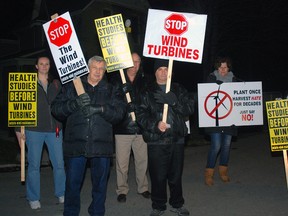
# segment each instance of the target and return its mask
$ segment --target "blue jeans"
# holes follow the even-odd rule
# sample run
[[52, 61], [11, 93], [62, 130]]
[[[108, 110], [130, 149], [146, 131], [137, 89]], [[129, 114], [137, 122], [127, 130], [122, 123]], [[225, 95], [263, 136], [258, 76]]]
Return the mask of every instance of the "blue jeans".
[[225, 134], [221, 133], [212, 133], [210, 134], [211, 140], [211, 146], [208, 155], [207, 163], [206, 168], [214, 168], [215, 166], [218, 155], [220, 154], [220, 156], [219, 165], [226, 166], [228, 165], [229, 157], [230, 153], [230, 149], [232, 137], [232, 135]]
[[63, 139], [62, 131], [59, 132], [59, 137], [56, 137], [56, 132], [38, 132], [26, 130], [25, 134], [26, 138], [26, 143], [28, 151], [27, 159], [28, 161], [28, 170], [26, 182], [27, 198], [29, 201], [33, 201], [40, 200], [40, 169], [42, 153], [44, 142], [47, 146], [50, 160], [53, 168], [54, 182], [54, 193], [56, 197], [64, 196], [65, 188], [65, 173], [63, 156], [62, 143], [62, 137]]
[[65, 157], [66, 173], [67, 178], [66, 183], [65, 197], [64, 210], [64, 216], [78, 216], [80, 212], [80, 198], [81, 188], [83, 183], [86, 170], [87, 161], [90, 161], [91, 176], [92, 186], [92, 201], [89, 207], [88, 211], [91, 216], [104, 216], [105, 212], [105, 202], [106, 198], [107, 186], [108, 177], [110, 169], [110, 158], [99, 158], [95, 157], [90, 159], [83, 156], [79, 157]]

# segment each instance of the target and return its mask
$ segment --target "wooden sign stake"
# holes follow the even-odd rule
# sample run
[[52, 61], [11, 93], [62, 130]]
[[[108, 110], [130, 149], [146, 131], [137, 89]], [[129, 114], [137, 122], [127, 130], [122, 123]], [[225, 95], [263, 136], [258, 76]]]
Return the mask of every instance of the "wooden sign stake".
[[[120, 74], [122, 82], [124, 85], [126, 82], [126, 80], [123, 69], [118, 70], [120, 71]], [[131, 102], [131, 98], [129, 92], [127, 92], [126, 95], [127, 102], [129, 103]], [[131, 114], [131, 117], [133, 121], [136, 121], [136, 116], [134, 112], [129, 113]]]
[[[164, 92], [168, 93], [170, 91], [171, 85], [172, 74], [173, 62], [173, 58], [169, 58], [168, 71], [167, 79], [166, 84], [166, 91]], [[166, 123], [167, 121], [168, 108], [168, 104], [164, 104], [163, 112], [162, 121]]]
[[288, 163], [287, 154], [287, 150], [283, 150], [283, 157], [285, 169], [286, 178], [287, 190], [288, 188]]
[[24, 183], [25, 181], [25, 127], [23, 126], [21, 126], [21, 130], [20, 145], [20, 151], [21, 151], [20, 155], [21, 161], [21, 182]]

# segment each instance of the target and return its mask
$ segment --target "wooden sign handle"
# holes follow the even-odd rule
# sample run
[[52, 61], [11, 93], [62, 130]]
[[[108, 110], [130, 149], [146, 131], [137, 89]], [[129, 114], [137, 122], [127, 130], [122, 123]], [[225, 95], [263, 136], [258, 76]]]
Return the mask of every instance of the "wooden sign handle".
[[[120, 69], [120, 74], [123, 85], [124, 84], [126, 83], [126, 80], [123, 69]], [[130, 95], [128, 91], [126, 94], [126, 96], [127, 102], [130, 103], [132, 101]], [[133, 121], [136, 121], [136, 117], [135, 112], [131, 112], [130, 114]]]
[[55, 19], [59, 16], [58, 13], [56, 13], [51, 16], [51, 20], [54, 20]]
[[80, 77], [77, 77], [73, 79], [74, 86], [78, 95], [80, 95], [84, 93], [85, 93], [85, 91], [81, 80]]
[[21, 126], [21, 130], [20, 143], [20, 152], [21, 150], [20, 154], [21, 162], [20, 161], [21, 165], [20, 163], [21, 169], [21, 182], [24, 183], [25, 181], [25, 127], [23, 126]]
[[283, 157], [285, 169], [286, 178], [287, 190], [288, 188], [288, 163], [287, 154], [287, 150], [283, 150]]
[[[170, 91], [171, 85], [172, 74], [173, 62], [173, 58], [169, 58], [168, 71], [166, 85], [166, 91], [164, 92], [168, 93]], [[164, 104], [163, 112], [162, 121], [166, 123], [167, 123], [168, 108], [168, 104]]]

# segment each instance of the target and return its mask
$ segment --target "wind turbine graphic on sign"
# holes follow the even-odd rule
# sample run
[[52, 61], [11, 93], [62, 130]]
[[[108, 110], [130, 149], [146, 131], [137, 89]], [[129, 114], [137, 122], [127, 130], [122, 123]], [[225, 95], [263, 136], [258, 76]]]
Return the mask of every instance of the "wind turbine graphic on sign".
[[[219, 126], [219, 120], [218, 105], [218, 99], [220, 102], [219, 93], [221, 85], [221, 83], [216, 83], [219, 85], [216, 96], [214, 96], [216, 110], [215, 113], [215, 125], [218, 126]], [[222, 106], [227, 110], [228, 110], [224, 103], [222, 103]]]
[[[231, 112], [232, 110], [232, 100], [230, 96], [230, 95], [225, 92], [220, 90], [222, 82], [220, 81], [215, 82], [219, 85], [218, 88], [218, 90], [216, 91], [211, 92], [206, 98], [205, 103], [205, 110], [208, 115], [212, 118], [215, 119], [215, 126], [219, 126], [219, 120], [222, 119], [226, 118]], [[209, 111], [207, 106], [209, 98], [214, 98], [212, 99], [216, 101], [215, 102], [212, 109], [210, 110]], [[224, 109], [223, 110], [219, 116], [219, 110], [220, 106], [223, 106]], [[224, 103], [229, 104], [228, 108]], [[223, 95], [223, 97], [220, 97], [220, 95]]]

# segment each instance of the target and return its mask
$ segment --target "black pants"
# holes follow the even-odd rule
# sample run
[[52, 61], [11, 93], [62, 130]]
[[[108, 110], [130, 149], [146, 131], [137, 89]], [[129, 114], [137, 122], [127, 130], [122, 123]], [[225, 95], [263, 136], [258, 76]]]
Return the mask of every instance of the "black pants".
[[182, 144], [156, 145], [154, 144], [150, 146], [148, 142], [148, 163], [151, 182], [151, 192], [152, 208], [160, 210], [166, 210], [167, 194], [167, 181], [169, 187], [170, 193], [169, 204], [174, 208], [178, 208], [183, 206], [184, 200], [182, 190], [182, 177], [184, 158], [184, 143]]

